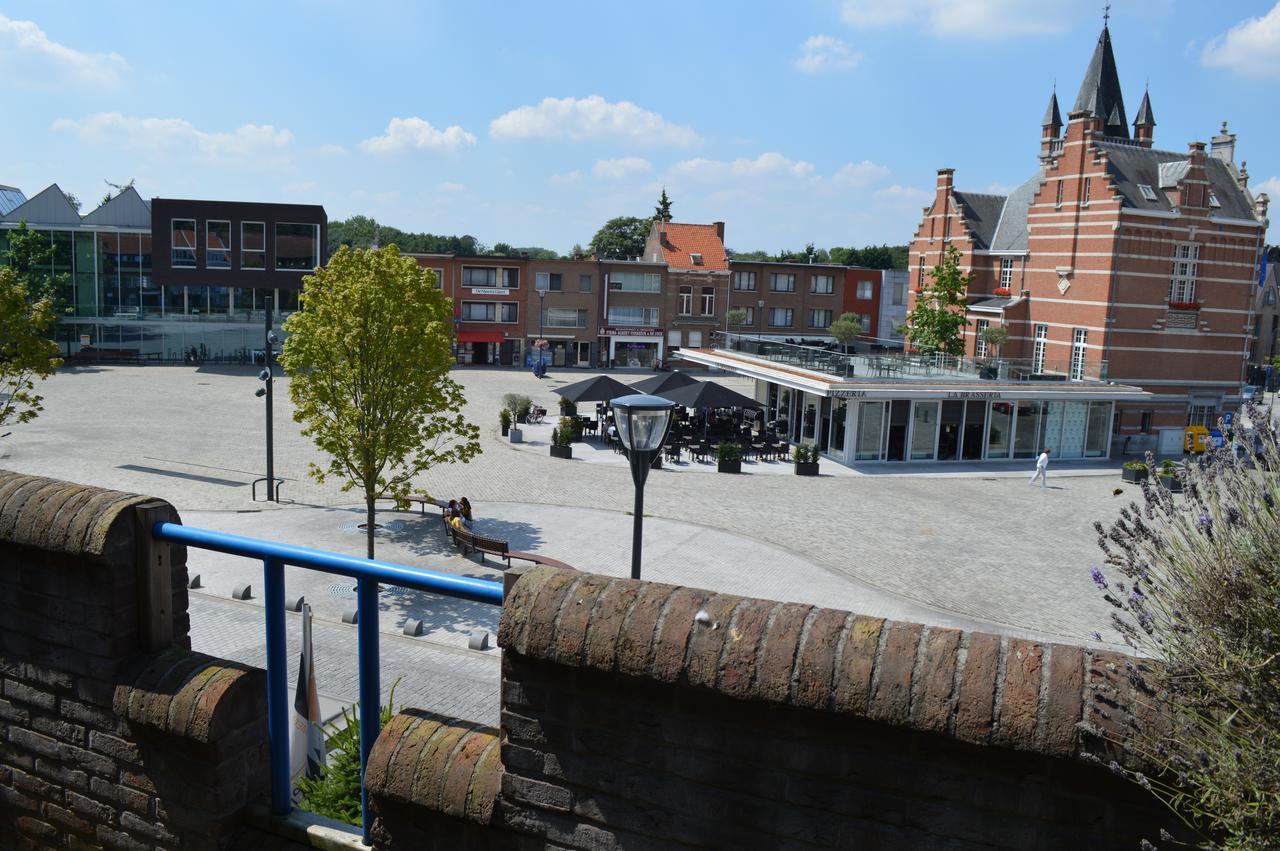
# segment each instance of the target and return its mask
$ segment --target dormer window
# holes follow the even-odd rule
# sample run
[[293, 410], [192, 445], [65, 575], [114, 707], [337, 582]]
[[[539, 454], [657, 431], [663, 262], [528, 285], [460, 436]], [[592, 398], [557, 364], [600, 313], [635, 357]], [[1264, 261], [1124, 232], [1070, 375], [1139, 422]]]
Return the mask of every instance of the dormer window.
[[703, 265], [703, 255], [700, 253], [690, 253], [690, 257], [693, 264], [699, 266]]
[[1220, 208], [1221, 205], [1214, 191], [1210, 188], [1208, 197], [1209, 199], [1208, 203], [1210, 207], [1215, 208]]
[[1158, 197], [1152, 186], [1145, 184], [1138, 184], [1138, 188], [1145, 200], [1153, 202], [1157, 201]]

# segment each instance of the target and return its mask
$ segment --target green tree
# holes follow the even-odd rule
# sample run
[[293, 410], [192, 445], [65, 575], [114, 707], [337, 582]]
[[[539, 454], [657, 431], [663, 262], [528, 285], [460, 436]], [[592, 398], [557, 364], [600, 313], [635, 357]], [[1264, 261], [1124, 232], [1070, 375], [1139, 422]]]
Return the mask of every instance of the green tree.
[[860, 317], [853, 313], [843, 313], [829, 326], [828, 332], [847, 352], [847, 347], [858, 339], [864, 332]]
[[858, 248], [833, 247], [830, 251], [831, 262], [841, 265], [880, 269], [907, 269], [908, 245], [896, 246], [882, 245]]
[[747, 313], [745, 309], [741, 308], [732, 308], [726, 312], [726, 322], [729, 327], [739, 327], [747, 324]]
[[912, 346], [925, 352], [940, 352], [957, 356], [964, 355], [963, 329], [969, 324], [965, 316], [966, 292], [974, 276], [961, 273], [960, 267], [961, 253], [952, 245], [948, 245], [943, 257], [931, 272], [932, 286], [916, 296], [915, 306], [907, 317], [908, 327], [907, 337]]
[[79, 213], [83, 204], [74, 193], [64, 191], [64, 196], [70, 205], [74, 208], [77, 213]]
[[19, 280], [12, 269], [0, 267], [0, 428], [12, 423], [25, 423], [35, 418], [42, 409], [42, 397], [34, 392], [36, 381], [48, 378], [60, 364], [57, 346], [45, 336], [55, 319], [49, 300], [45, 298], [32, 300], [25, 284]]
[[664, 186], [662, 189], [661, 195], [652, 218], [653, 221], [659, 221], [668, 222], [672, 221], [672, 204], [667, 194]]
[[328, 476], [343, 480], [343, 491], [360, 488], [366, 501], [367, 557], [374, 558], [374, 505], [380, 494], [404, 497], [415, 474], [442, 463], [466, 462], [480, 452], [478, 427], [466, 421], [461, 412], [465, 402], [461, 387], [450, 378], [453, 313], [450, 301], [432, 284], [432, 274], [391, 246], [376, 250], [340, 248], [326, 266], [302, 280], [301, 309], [290, 316], [283, 329], [289, 334], [281, 360], [290, 381], [295, 420], [329, 458], [326, 466], [311, 465], [310, 474], [322, 483]]
[[643, 255], [646, 241], [652, 222], [650, 218], [624, 217], [609, 219], [593, 237], [589, 245], [590, 249], [600, 258], [626, 259]]
[[379, 246], [395, 244], [402, 252], [423, 253], [447, 253], [462, 256], [474, 256], [485, 252], [485, 246], [471, 236], [442, 236], [426, 233], [412, 233], [378, 223], [368, 216], [356, 215], [344, 220], [333, 220], [328, 225], [328, 249], [331, 256], [344, 244], [356, 248], [372, 248], [376, 228]]
[[989, 346], [997, 349], [1008, 341], [1008, 333], [1006, 328], [1002, 325], [997, 325], [983, 329], [979, 334], [980, 339]]
[[61, 317], [73, 312], [67, 296], [70, 291], [70, 275], [65, 273], [55, 275], [52, 271], [52, 260], [54, 252], [48, 232], [30, 229], [24, 219], [17, 227], [8, 232], [9, 244], [5, 262], [25, 289], [31, 302], [46, 300], [54, 319], [47, 331], [54, 340], [61, 339]]

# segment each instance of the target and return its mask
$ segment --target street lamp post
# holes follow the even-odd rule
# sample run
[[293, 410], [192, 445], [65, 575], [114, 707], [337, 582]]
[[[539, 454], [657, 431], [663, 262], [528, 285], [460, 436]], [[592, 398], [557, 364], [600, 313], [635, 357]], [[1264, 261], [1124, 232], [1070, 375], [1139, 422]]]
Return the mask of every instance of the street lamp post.
[[265, 480], [268, 501], [278, 502], [278, 492], [274, 475], [273, 430], [273, 403], [274, 353], [273, 348], [278, 339], [272, 330], [273, 301], [270, 297], [265, 297], [264, 358], [264, 368], [257, 377], [265, 384], [255, 392], [255, 397], [265, 397], [266, 463], [266, 475]]
[[[540, 288], [536, 290], [539, 298], [539, 310], [540, 318], [538, 339], [541, 342], [545, 340], [544, 333], [545, 317], [544, 300], [547, 290]], [[545, 348], [539, 346], [539, 366], [545, 369], [545, 365], [544, 356]]]
[[660, 451], [669, 430], [674, 403], [660, 397], [642, 394], [636, 394], [617, 398], [611, 401], [618, 436], [627, 452], [635, 488], [631, 577], [639, 580], [641, 573], [642, 530], [643, 524], [643, 495], [644, 487], [654, 456]]

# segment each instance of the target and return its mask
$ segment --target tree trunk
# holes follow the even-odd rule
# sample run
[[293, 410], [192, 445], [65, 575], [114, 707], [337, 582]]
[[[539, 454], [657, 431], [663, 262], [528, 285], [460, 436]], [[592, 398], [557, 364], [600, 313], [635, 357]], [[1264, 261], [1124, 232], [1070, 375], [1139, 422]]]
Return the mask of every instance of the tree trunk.
[[375, 558], [375, 499], [372, 494], [366, 493], [366, 526], [367, 548], [367, 558], [371, 560]]

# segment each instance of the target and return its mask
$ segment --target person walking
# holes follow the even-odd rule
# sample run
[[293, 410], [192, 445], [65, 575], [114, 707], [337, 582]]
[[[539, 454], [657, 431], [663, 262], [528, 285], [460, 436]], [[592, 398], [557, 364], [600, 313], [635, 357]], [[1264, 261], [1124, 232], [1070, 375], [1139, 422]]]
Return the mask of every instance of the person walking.
[[1029, 483], [1030, 485], [1034, 485], [1038, 479], [1043, 490], [1047, 487], [1047, 470], [1050, 454], [1050, 449], [1046, 446], [1037, 459], [1035, 471]]

